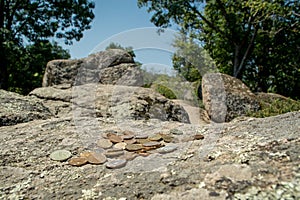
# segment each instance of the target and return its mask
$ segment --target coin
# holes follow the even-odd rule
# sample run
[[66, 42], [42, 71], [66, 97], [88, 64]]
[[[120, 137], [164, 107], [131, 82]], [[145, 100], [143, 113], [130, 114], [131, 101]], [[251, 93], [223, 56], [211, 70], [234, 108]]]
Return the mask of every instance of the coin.
[[118, 143], [123, 141], [123, 139], [119, 136], [115, 134], [111, 133], [107, 135], [109, 140], [113, 143]]
[[107, 160], [107, 158], [102, 153], [90, 152], [89, 156], [87, 157], [87, 161], [92, 164], [102, 164], [106, 162]]
[[129, 140], [134, 138], [134, 135], [124, 135], [122, 136], [123, 140]]
[[158, 141], [162, 139], [162, 136], [160, 134], [157, 134], [150, 136], [148, 139], [152, 141]]
[[153, 141], [151, 142], [143, 143], [143, 146], [146, 147], [160, 147], [161, 145], [161, 143], [159, 142]]
[[126, 146], [126, 150], [131, 151], [137, 151], [142, 149], [144, 147], [140, 144], [127, 144]]
[[58, 161], [64, 161], [68, 159], [72, 156], [71, 152], [66, 150], [57, 150], [55, 151], [50, 154], [50, 158], [53, 160]]
[[115, 159], [113, 160], [112, 160], [106, 163], [106, 167], [112, 169], [120, 168], [125, 166], [127, 162], [125, 159]]
[[103, 154], [107, 157], [110, 158], [114, 158], [120, 156], [122, 156], [124, 153], [125, 152], [121, 149], [109, 149]]
[[128, 161], [130, 161], [137, 157], [138, 156], [135, 152], [131, 152], [125, 151], [124, 155], [120, 157], [120, 159], [124, 159]]
[[147, 139], [148, 137], [148, 135], [144, 135], [146, 134], [142, 135], [136, 135], [135, 138], [138, 139]]
[[76, 166], [81, 166], [87, 163], [89, 161], [84, 157], [74, 157], [76, 158], [71, 158], [68, 163], [71, 165]]
[[125, 149], [125, 148], [127, 144], [128, 143], [122, 142], [120, 143], [116, 143], [114, 146], [114, 148], [119, 149]]
[[151, 141], [148, 139], [136, 139], [136, 142], [140, 144], [146, 143]]
[[125, 143], [128, 144], [133, 144], [137, 142], [137, 140], [133, 138], [133, 139], [128, 140], [124, 140]]
[[83, 157], [87, 158], [91, 153], [91, 151], [86, 151], [81, 153], [79, 153], [81, 154], [78, 156]]
[[161, 134], [161, 136], [164, 142], [169, 143], [173, 141], [174, 137], [172, 135], [166, 134]]
[[97, 143], [98, 146], [105, 149], [112, 147], [113, 143], [108, 139], [99, 139]]

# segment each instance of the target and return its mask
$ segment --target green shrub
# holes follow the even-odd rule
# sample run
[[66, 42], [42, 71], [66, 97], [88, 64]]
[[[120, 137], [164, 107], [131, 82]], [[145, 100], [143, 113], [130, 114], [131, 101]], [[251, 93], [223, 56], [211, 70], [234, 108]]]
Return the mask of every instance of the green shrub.
[[175, 94], [172, 90], [165, 86], [160, 84], [155, 84], [154, 87], [155, 91], [159, 93], [169, 99], [175, 99], [177, 98]]
[[276, 99], [270, 102], [264, 101], [262, 101], [260, 102], [261, 106], [261, 110], [260, 110], [256, 112], [248, 113], [248, 116], [261, 118], [279, 115], [282, 114], [289, 112], [298, 111], [300, 110], [300, 101], [296, 101], [291, 99], [282, 100], [284, 99]]

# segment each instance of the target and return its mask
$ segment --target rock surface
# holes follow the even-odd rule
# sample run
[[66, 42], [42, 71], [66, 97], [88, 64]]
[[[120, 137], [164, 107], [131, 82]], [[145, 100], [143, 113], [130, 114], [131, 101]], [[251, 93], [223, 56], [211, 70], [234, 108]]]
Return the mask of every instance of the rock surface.
[[61, 85], [50, 87], [37, 88], [30, 93], [30, 95], [44, 100], [44, 104], [48, 109], [52, 111], [52, 114], [58, 116], [70, 115], [75, 115], [76, 118], [87, 117], [93, 118], [98, 117], [111, 118], [118, 121], [128, 119], [159, 119], [163, 121], [177, 121], [186, 123], [190, 122], [188, 115], [181, 105], [166, 98], [150, 89], [137, 87], [114, 85], [90, 84], [72, 87], [66, 85]]
[[[121, 76], [126, 78], [128, 85], [139, 84], [139, 79], [129, 78], [138, 75], [133, 66], [131, 57], [119, 51], [106, 51], [78, 61], [54, 61], [48, 65], [43, 88], [37, 88], [27, 97], [0, 90], [0, 199], [134, 199], [138, 200], [143, 199], [161, 200], [170, 199], [248, 199], [298, 199], [300, 195], [300, 167], [299, 155], [300, 147], [300, 111], [263, 119], [247, 118], [237, 118], [229, 123], [205, 123], [199, 120], [199, 115], [205, 115], [203, 111], [181, 101], [172, 101], [149, 89], [118, 84]], [[220, 116], [213, 116], [214, 112], [220, 112], [221, 119], [231, 119], [235, 112], [242, 113], [246, 110], [238, 104], [238, 100], [251, 108], [256, 109], [255, 99], [241, 83], [229, 77], [221, 75], [219, 79], [214, 79], [215, 74], [206, 79], [216, 83], [210, 85], [204, 82], [205, 98], [212, 118], [219, 120]], [[99, 66], [103, 73], [95, 73]], [[223, 106], [227, 107], [226, 113], [222, 113]], [[77, 72], [84, 73], [78, 79]], [[219, 110], [212, 106], [221, 106]], [[125, 72], [122, 67], [129, 69]]]
[[91, 55], [86, 58], [75, 60], [56, 60], [50, 61], [47, 65], [43, 79], [43, 87], [64, 84], [74, 84], [79, 85], [89, 83], [96, 83], [98, 82], [106, 84], [113, 84], [128, 85], [141, 86], [143, 83], [141, 72], [135, 64], [133, 58], [126, 51], [118, 49], [112, 49], [96, 53]]
[[203, 103], [207, 112], [210, 117], [212, 121], [219, 122], [226, 122], [230, 121], [236, 117], [245, 115], [250, 111], [257, 111], [261, 108], [259, 102], [257, 98], [244, 83], [238, 79], [225, 74], [217, 73], [208, 73], [203, 76], [202, 81], [202, 89]]
[[17, 93], [8, 92], [4, 90], [0, 90], [0, 126], [4, 126], [13, 125], [38, 119], [46, 119], [51, 117], [52, 115], [48, 109], [43, 105], [41, 101], [35, 98], [31, 97], [26, 97], [16, 94]]
[[[174, 135], [176, 141], [172, 143], [178, 147], [174, 151], [162, 154], [154, 152], [147, 156], [139, 156], [127, 162], [126, 166], [116, 169], [109, 169], [104, 165], [93, 165], [89, 164], [77, 167], [65, 162], [51, 160], [50, 154], [56, 150], [64, 149], [71, 152], [74, 158], [86, 150], [95, 149], [93, 143], [85, 143], [88, 132], [82, 132], [72, 118], [68, 117], [53, 118], [45, 120], [37, 120], [10, 126], [0, 127], [0, 183], [0, 197], [6, 199], [126, 199], [195, 199], [200, 196], [204, 199], [295, 199], [299, 197], [299, 184], [300, 178], [299, 157], [300, 143], [299, 136], [300, 112], [294, 112], [278, 116], [262, 119], [249, 118], [243, 121], [237, 121], [229, 123], [214, 123], [207, 125], [194, 125], [177, 122], [164, 122], [157, 120], [129, 120], [121, 123], [105, 122], [100, 118], [96, 118], [98, 125], [86, 124], [85, 130], [97, 131], [98, 135], [93, 135], [91, 141], [96, 142], [104, 133], [113, 131], [118, 133], [126, 130], [138, 134], [168, 133], [172, 129], [178, 129], [184, 133], [180, 135]], [[200, 133], [204, 136], [204, 140], [190, 140], [195, 133]]]

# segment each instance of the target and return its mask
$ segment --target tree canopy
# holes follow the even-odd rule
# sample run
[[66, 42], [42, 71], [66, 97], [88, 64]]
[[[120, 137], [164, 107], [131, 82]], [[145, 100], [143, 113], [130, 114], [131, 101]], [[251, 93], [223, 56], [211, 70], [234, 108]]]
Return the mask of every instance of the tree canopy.
[[[71, 44], [74, 40], [79, 41], [83, 36], [83, 31], [90, 28], [90, 24], [94, 17], [93, 10], [94, 6], [94, 2], [89, 0], [42, 0], [17, 0], [13, 1], [9, 0], [0, 0], [0, 83], [0, 89], [8, 89], [9, 77], [16, 75], [14, 69], [13, 63], [20, 58], [13, 55], [24, 55], [32, 50], [32, 48], [49, 48], [47, 49], [61, 52], [57, 54], [55, 53], [51, 54], [54, 55], [61, 57], [67, 57], [66, 53], [55, 43], [51, 45], [45, 41], [56, 38], [61, 39], [67, 44]], [[20, 66], [25, 68], [24, 63], [20, 63], [19, 59]], [[39, 53], [43, 53], [42, 49]], [[39, 46], [41, 43], [43, 47]]]
[[151, 20], [154, 24], [162, 28], [167, 27], [175, 23], [181, 28], [187, 30], [190, 37], [198, 39], [203, 46], [208, 51], [210, 55], [216, 62], [220, 71], [232, 75], [241, 79], [254, 90], [259, 90], [277, 92], [285, 95], [299, 98], [299, 90], [300, 74], [299, 65], [300, 61], [298, 56], [300, 48], [300, 2], [289, 0], [275, 0], [261, 1], [257, 0], [241, 1], [219, 0], [212, 1], [194, 0], [138, 0], [138, 5], [147, 7], [149, 12], [153, 13]]

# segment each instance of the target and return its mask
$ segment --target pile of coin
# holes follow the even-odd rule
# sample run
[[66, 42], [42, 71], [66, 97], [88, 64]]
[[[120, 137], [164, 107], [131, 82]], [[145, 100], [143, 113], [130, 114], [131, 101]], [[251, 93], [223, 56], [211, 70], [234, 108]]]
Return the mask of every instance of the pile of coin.
[[[121, 133], [108, 132], [103, 135], [102, 138], [97, 141], [96, 150], [94, 147], [93, 151], [86, 151], [82, 152], [79, 156], [71, 158], [68, 161], [69, 164], [73, 166], [81, 166], [89, 163], [90, 164], [99, 165], [104, 164], [108, 168], [114, 169], [117, 168], [124, 167], [128, 161], [132, 160], [138, 156], [147, 156], [153, 153], [158, 153], [163, 154], [172, 152], [177, 150], [177, 146], [172, 143], [176, 140], [172, 134], [157, 133], [152, 135], [137, 135], [130, 131], [125, 131]], [[64, 157], [60, 161], [66, 160], [72, 155], [63, 150]], [[58, 154], [54, 152], [50, 155], [51, 159], [55, 160], [59, 160], [54, 156]], [[203, 137], [195, 134], [194, 140], [203, 139]]]

